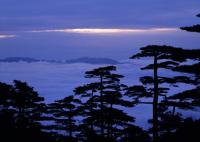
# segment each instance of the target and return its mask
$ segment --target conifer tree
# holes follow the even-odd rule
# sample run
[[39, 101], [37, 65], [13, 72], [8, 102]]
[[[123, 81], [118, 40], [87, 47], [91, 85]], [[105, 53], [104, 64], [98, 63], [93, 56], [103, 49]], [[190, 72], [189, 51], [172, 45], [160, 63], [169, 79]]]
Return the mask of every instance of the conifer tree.
[[168, 88], [160, 86], [161, 84], [165, 83], [174, 84], [178, 82], [181, 82], [188, 81], [188, 78], [183, 76], [175, 77], [170, 77], [160, 76], [159, 71], [160, 69], [164, 69], [171, 70], [175, 67], [181, 62], [185, 61], [185, 58], [181, 55], [184, 53], [182, 49], [169, 46], [150, 45], [145, 47], [141, 48], [141, 52], [131, 57], [132, 59], [139, 58], [151, 58], [153, 63], [141, 69], [144, 70], [152, 70], [153, 72], [153, 76], [149, 76], [141, 77], [141, 82], [146, 85], [153, 85], [153, 87], [149, 89], [148, 90], [149, 94], [152, 94], [153, 100], [152, 105], [153, 103], [153, 121], [152, 119], [153, 127], [153, 140], [154, 142], [158, 142], [159, 132], [158, 134], [159, 124], [159, 98], [166, 95]]
[[[170, 104], [182, 109], [191, 111], [193, 109], [198, 106], [200, 106], [200, 96], [199, 98], [200, 91], [199, 87], [200, 83], [200, 68], [199, 70], [200, 64], [200, 50], [198, 49], [185, 49], [183, 52], [182, 56], [187, 62], [183, 63], [172, 70], [176, 71], [187, 74], [188, 75], [190, 79], [183, 82], [190, 85], [194, 85], [196, 88], [189, 90], [183, 90], [183, 92], [176, 94], [171, 95], [173, 96], [168, 97], [168, 104], [170, 101]], [[172, 119], [167, 118], [167, 121], [165, 118], [165, 130], [167, 126], [169, 130], [172, 126], [174, 128], [173, 133], [168, 133], [164, 134], [164, 136], [162, 140], [163, 142], [168, 141], [195, 141], [199, 138], [199, 134], [196, 133], [197, 129], [199, 126], [198, 121], [191, 120], [189, 119], [185, 119], [181, 118], [181, 114], [179, 113], [174, 116], [175, 117], [169, 117]], [[199, 24], [187, 27], [181, 27], [181, 29], [189, 32], [193, 32], [200, 33], [200, 26]], [[175, 112], [175, 108], [174, 106], [173, 112]], [[198, 14], [197, 17], [200, 17], [200, 14]]]
[[79, 137], [83, 137], [79, 139], [81, 139], [85, 141], [92, 141], [98, 137], [95, 131], [96, 115], [97, 105], [98, 105], [96, 101], [97, 97], [99, 97], [95, 94], [99, 89], [99, 84], [97, 83], [92, 83], [88, 84], [85, 85], [81, 86], [80, 86], [74, 89], [74, 91], [75, 95], [79, 96], [82, 101], [83, 99], [82, 103], [78, 109], [79, 109], [80, 113], [81, 116], [83, 117], [82, 124], [79, 125], [81, 133], [80, 131]]
[[75, 132], [77, 132], [78, 128], [76, 119], [74, 118], [79, 115], [76, 104], [77, 105], [81, 103], [80, 100], [76, 99], [72, 96], [68, 96], [61, 100], [58, 100], [53, 103], [49, 105], [48, 110], [49, 113], [52, 114], [53, 114], [53, 121], [54, 119], [56, 123], [52, 128], [55, 130], [61, 130], [65, 132], [65, 136], [67, 136], [67, 140], [71, 142], [76, 140], [75, 139], [74, 136], [75, 136]]
[[12, 86], [4, 83], [0, 83], [0, 129], [1, 133], [7, 131], [5, 132], [9, 132], [9, 131], [14, 128], [14, 121], [15, 117], [14, 119], [15, 110], [11, 108], [11, 107], [13, 103], [12, 96], [14, 91]]
[[[106, 138], [107, 140], [114, 141], [121, 135], [123, 128], [125, 128], [129, 126], [131, 122], [134, 122], [134, 119], [118, 108], [121, 107], [133, 107], [132, 103], [128, 101], [123, 99], [123, 90], [125, 86], [126, 85], [120, 84], [120, 80], [123, 76], [116, 74], [112, 72], [116, 70], [116, 67], [112, 66], [107, 66], [109, 67], [103, 67], [95, 69], [91, 71], [86, 72], [86, 78], [93, 78], [97, 79], [93, 83], [82, 86], [75, 89], [76, 94], [78, 94], [82, 97], [86, 99], [85, 103], [83, 104], [82, 109], [84, 110], [85, 118], [83, 121], [87, 126], [88, 124], [94, 130], [96, 130], [96, 134], [100, 134], [101, 138]], [[100, 131], [100, 133], [97, 132], [98, 128]]]
[[[185, 30], [189, 32], [195, 32], [200, 33], [200, 24], [198, 24], [191, 26], [181, 27], [182, 30]], [[200, 14], [195, 15], [198, 17], [200, 17]]]
[[0, 127], [1, 139], [5, 141], [23, 141], [36, 142], [34, 141], [43, 142], [41, 141], [51, 142], [55, 141], [54, 137], [47, 133], [42, 131], [43, 127], [41, 123], [41, 122], [44, 118], [43, 119], [43, 114], [45, 107], [43, 103], [43, 98], [39, 96], [37, 92], [31, 87], [27, 85], [27, 83], [15, 80], [13, 85], [9, 85], [4, 83], [0, 83]]
[[[188, 64], [188, 63], [177, 66], [179, 67], [174, 68], [174, 70], [179, 72], [186, 73], [187, 73], [193, 76], [190, 78], [194, 81], [187, 84], [191, 84], [195, 86], [195, 88], [191, 90], [187, 90], [183, 92], [176, 94], [175, 95], [170, 97], [169, 99], [175, 100], [179, 100], [179, 102], [183, 102], [189, 106], [191, 107], [189, 108], [196, 106], [200, 106], [200, 96], [199, 98], [200, 90], [200, 50], [199, 49], [195, 49], [191, 50], [185, 50], [185, 54], [184, 55], [187, 60], [192, 60], [192, 64]], [[200, 25], [198, 24], [196, 25], [184, 27], [181, 27], [181, 29], [189, 32], [193, 32], [200, 33]], [[198, 14], [197, 17], [200, 17], [200, 14]], [[189, 100], [191, 101], [188, 101]]]
[[[85, 75], [86, 73], [85, 77], [88, 78], [95, 78], [98, 80], [96, 81], [99, 85], [99, 101], [100, 105], [99, 109], [100, 107], [99, 111], [103, 111], [103, 103], [104, 105], [103, 98], [104, 83], [106, 80], [106, 76], [110, 75], [111, 70], [112, 71], [115, 71], [116, 69], [116, 67], [112, 66], [106, 66], [108, 67], [103, 67], [95, 69], [91, 71], [86, 72]], [[106, 119], [102, 117], [104, 116], [101, 116], [101, 117], [99, 116], [101, 118], [97, 119], [100, 121], [101, 136], [104, 137], [104, 131], [105, 127], [104, 129], [103, 119]]]
[[45, 106], [43, 102], [44, 100], [44, 98], [39, 96], [39, 95], [32, 87], [28, 86], [28, 84], [27, 83], [16, 80], [14, 80], [14, 86], [13, 103], [13, 107], [17, 110], [17, 114], [16, 119], [18, 126], [16, 126], [23, 129], [26, 128], [37, 127], [41, 124], [39, 122], [42, 118], [42, 113], [44, 109]]

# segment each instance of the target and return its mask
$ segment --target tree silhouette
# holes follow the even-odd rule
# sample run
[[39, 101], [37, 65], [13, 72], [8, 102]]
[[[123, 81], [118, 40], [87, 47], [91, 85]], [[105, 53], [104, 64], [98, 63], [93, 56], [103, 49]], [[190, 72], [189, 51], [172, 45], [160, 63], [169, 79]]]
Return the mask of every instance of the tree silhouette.
[[80, 128], [81, 134], [79, 135], [79, 139], [81, 139], [83, 141], [92, 141], [95, 139], [99, 139], [96, 137], [98, 137], [96, 133], [94, 128], [96, 121], [96, 116], [98, 104], [97, 104], [96, 100], [98, 96], [95, 94], [99, 89], [99, 84], [97, 83], [92, 83], [88, 84], [75, 88], [74, 93], [75, 91], [75, 95], [77, 95], [81, 98], [79, 99], [83, 99], [82, 104], [79, 108], [78, 108], [82, 117], [83, 117], [82, 124], [80, 124]]
[[[199, 49], [195, 49], [187, 50], [186, 49], [181, 52], [181, 57], [186, 59], [185, 60], [185, 64], [181, 64], [172, 69], [173, 71], [177, 71], [182, 73], [186, 73], [189, 75], [190, 74], [194, 75], [192, 77], [180, 78], [182, 79], [178, 81], [188, 84], [193, 85], [196, 87], [195, 89], [187, 90], [177, 94], [174, 94], [165, 100], [161, 102], [162, 109], [163, 109], [167, 110], [166, 105], [171, 106], [173, 106], [173, 114], [169, 111], [165, 112], [165, 114], [162, 114], [161, 119], [163, 119], [162, 121], [161, 128], [164, 133], [162, 133], [162, 136], [160, 141], [164, 142], [173, 141], [183, 141], [181, 142], [190, 141], [198, 141], [199, 139], [199, 133], [195, 133], [198, 131], [199, 123], [199, 121], [195, 121], [191, 119], [185, 119], [181, 118], [181, 114], [179, 113], [174, 114], [175, 110], [175, 107], [182, 109], [190, 110], [200, 106], [200, 99], [199, 94], [200, 90], [199, 88], [200, 72], [199, 68], [200, 66], [199, 62], [200, 58], [200, 51]], [[183, 27], [180, 29], [185, 30], [191, 32], [195, 32], [199, 33], [200, 31], [200, 26], [199, 24], [188, 27]], [[200, 13], [196, 16], [200, 17]], [[189, 61], [192, 60], [192, 62]]]
[[57, 121], [56, 122], [56, 125], [53, 126], [53, 129], [57, 130], [61, 130], [65, 131], [65, 132], [67, 136], [67, 140], [73, 142], [71, 141], [75, 141], [74, 135], [78, 128], [77, 123], [77, 119], [76, 121], [75, 117], [78, 116], [78, 111], [76, 105], [82, 102], [79, 101], [81, 100], [76, 99], [72, 96], [68, 96], [61, 100], [56, 101], [53, 103], [49, 105], [48, 110], [49, 113], [53, 114], [53, 120]]
[[120, 140], [120, 142], [149, 142], [151, 141], [150, 137], [147, 132], [143, 131], [140, 127], [134, 126], [129, 126], [131, 127], [126, 127], [128, 128], [124, 129], [123, 134]]
[[122, 107], [132, 107], [133, 105], [130, 101], [123, 99], [123, 95], [122, 92], [124, 89], [124, 85], [120, 83], [120, 80], [123, 76], [117, 74], [113, 74], [113, 73], [108, 76], [107, 77], [107, 83], [104, 83], [104, 87], [103, 94], [104, 92], [103, 98], [104, 106], [103, 113], [104, 119], [105, 117], [104, 124], [107, 129], [107, 138], [111, 139], [115, 138], [116, 140], [117, 136], [117, 132], [119, 131], [120, 133], [121, 129], [118, 128], [119, 126], [123, 128], [125, 128], [129, 126], [131, 124], [128, 122], [132, 122], [134, 121], [133, 117], [130, 116], [123, 112], [123, 111], [117, 108]]
[[12, 96], [14, 91], [12, 86], [4, 83], [0, 83], [0, 133], [4, 132], [6, 133], [10, 131], [10, 130], [14, 128], [14, 125], [15, 121], [14, 123], [15, 117], [14, 119], [15, 110], [11, 108], [11, 107], [13, 103]]
[[[170, 97], [169, 99], [175, 100], [179, 100], [179, 102], [181, 102], [185, 104], [187, 104], [188, 107], [185, 108], [191, 107], [190, 108], [190, 109], [196, 106], [200, 106], [200, 99], [199, 95], [200, 91], [200, 50], [198, 49], [195, 49], [191, 50], [185, 50], [185, 54], [184, 55], [186, 59], [192, 60], [192, 64], [188, 64], [188, 63], [180, 65], [177, 67], [172, 70], [174, 70], [183, 73], [187, 73], [192, 75], [191, 80], [193, 80], [193, 82], [188, 82], [188, 83], [193, 85], [197, 88], [195, 88], [191, 90], [187, 90], [183, 92], [176, 94]], [[200, 33], [200, 25], [198, 24], [199, 25], [195, 25], [188, 27], [181, 27], [181, 29], [190, 32], [195, 32]], [[200, 14], [198, 14], [197, 17], [200, 17]], [[193, 63], [194, 62], [196, 63]]]
[[[187, 27], [189, 26], [185, 27], [181, 27], [182, 30], [185, 30], [189, 32], [195, 32], [200, 33], [200, 25], [198, 24], [196, 25], [191, 26]], [[200, 14], [198, 14], [197, 17], [200, 17]]]
[[23, 129], [25, 128], [38, 127], [36, 126], [40, 125], [39, 120], [42, 119], [42, 114], [41, 114], [45, 106], [43, 102], [44, 100], [44, 98], [39, 96], [37, 92], [31, 87], [27, 85], [27, 83], [16, 80], [14, 80], [14, 88], [13, 101], [14, 99], [13, 105], [17, 111], [17, 114], [16, 119], [18, 126], [16, 126]]
[[175, 131], [172, 133], [167, 133], [161, 137], [161, 141], [164, 142], [180, 142], [178, 141], [185, 142], [191, 141], [194, 142], [198, 142], [200, 138], [199, 132], [200, 126], [200, 121], [198, 120], [194, 121], [192, 118], [188, 118], [184, 120], [179, 124], [181, 125], [177, 125], [176, 131]]
[[[100, 111], [103, 111], [103, 94], [104, 96], [103, 91], [104, 88], [103, 84], [104, 86], [104, 81], [106, 78], [106, 76], [110, 75], [110, 72], [115, 70], [117, 69], [113, 66], [108, 66], [106, 67], [98, 68], [91, 71], [86, 72], [85, 75], [86, 73], [85, 77], [88, 78], [96, 78], [98, 79], [97, 83], [99, 84], [99, 92], [100, 98], [99, 96], [100, 100], [99, 100], [100, 102]], [[101, 127], [100, 125], [101, 132], [101, 136], [104, 137], [104, 129], [103, 118], [104, 120], [103, 116], [101, 116], [100, 121], [101, 125], [100, 123]]]
[[39, 96], [37, 92], [31, 87], [27, 85], [27, 83], [15, 80], [13, 85], [9, 85], [4, 83], [0, 83], [0, 129], [1, 139], [5, 141], [27, 141], [32, 142], [36, 141], [41, 142], [45, 141], [48, 142], [52, 142], [56, 140], [55, 137], [47, 133], [42, 131], [42, 124], [40, 123], [43, 119], [43, 111], [45, 106], [43, 103], [43, 98]]
[[[130, 116], [126, 114], [126, 113], [119, 109], [119, 107], [129, 107], [133, 106], [131, 102], [128, 101], [123, 99], [123, 90], [126, 86], [120, 83], [120, 80], [123, 76], [116, 74], [112, 72], [116, 70], [116, 67], [112, 66], [106, 66], [108, 67], [103, 67], [95, 69], [91, 71], [86, 72], [86, 78], [96, 78], [95, 82], [79, 87], [75, 88], [75, 93], [81, 96], [81, 98], [85, 98], [85, 101], [81, 107], [82, 112], [84, 117], [83, 121], [84, 125], [82, 126], [90, 126], [90, 129], [94, 136], [99, 137], [93, 133], [96, 131], [96, 134], [99, 134], [97, 130], [100, 129], [101, 138], [107, 141], [114, 141], [121, 135], [123, 128], [125, 128], [129, 126], [129, 122], [133, 122], [135, 120]], [[86, 131], [89, 128], [85, 128]]]
[[158, 73], [159, 69], [164, 69], [171, 70], [175, 67], [181, 62], [185, 61], [185, 58], [181, 55], [184, 53], [182, 49], [169, 46], [150, 45], [145, 47], [141, 48], [141, 52], [131, 57], [132, 59], [139, 58], [151, 58], [153, 59], [153, 63], [146, 66], [147, 67], [142, 68], [142, 70], [153, 70], [153, 77], [151, 76], [146, 76], [141, 78], [141, 82], [146, 85], [146, 84], [153, 85], [153, 88], [148, 89], [147, 93], [148, 92], [153, 95], [153, 122], [152, 120], [153, 126], [153, 141], [156, 142], [158, 141], [158, 136], [159, 136], [158, 132], [159, 124], [158, 117], [159, 119], [159, 97], [165, 96], [168, 90], [169, 89], [158, 85], [165, 83], [176, 84], [174, 83], [181, 82], [187, 80], [188, 80], [188, 78], [183, 76], [175, 77], [164, 77], [159, 75]]
[[[195, 75], [195, 85], [199, 86], [197, 85], [199, 85], [200, 75], [200, 50], [198, 49], [193, 50], [195, 49], [191, 50], [188, 50], [186, 53], [187, 58], [190, 59], [198, 61], [199, 62], [191, 65], [182, 65], [176, 68], [175, 70], [178, 71], [188, 73]], [[181, 29], [189, 32], [195, 32], [200, 33], [200, 25], [198, 24], [196, 25], [195, 25], [187, 27], [181, 27]], [[197, 17], [200, 17], [200, 14], [198, 14]]]

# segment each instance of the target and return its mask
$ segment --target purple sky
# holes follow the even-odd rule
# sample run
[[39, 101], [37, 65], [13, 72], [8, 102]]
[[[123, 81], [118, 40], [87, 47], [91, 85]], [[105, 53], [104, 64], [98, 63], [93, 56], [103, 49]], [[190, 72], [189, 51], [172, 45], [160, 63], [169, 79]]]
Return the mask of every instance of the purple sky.
[[178, 28], [182, 26], [195, 24], [200, 22], [200, 19], [194, 17], [199, 11], [200, 1], [194, 0], [56, 0], [0, 0], [0, 57], [19, 56], [25, 56], [37, 58], [60, 59], [66, 59], [87, 56], [108, 57], [116, 59], [125, 59], [135, 52], [141, 47], [150, 44], [166, 44], [186, 48], [199, 48], [200, 42], [199, 37], [200, 35], [177, 30], [165, 32], [148, 32], [150, 31], [128, 34], [123, 34], [119, 33], [111, 34], [90, 34], [63, 32], [41, 32], [33, 33], [29, 31], [44, 30], [71, 29], [94, 29], [98, 28], [103, 29], [140, 29], [163, 28]]

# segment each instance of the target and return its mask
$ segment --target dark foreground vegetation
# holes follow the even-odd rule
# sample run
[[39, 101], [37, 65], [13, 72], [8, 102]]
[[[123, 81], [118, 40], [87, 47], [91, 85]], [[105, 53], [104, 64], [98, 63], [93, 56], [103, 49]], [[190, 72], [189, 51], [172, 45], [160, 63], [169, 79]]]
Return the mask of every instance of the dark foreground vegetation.
[[[85, 78], [90, 78], [93, 82], [78, 87], [74, 89], [74, 95], [68, 96], [62, 100], [58, 100], [50, 104], [44, 104], [44, 98], [39, 96], [37, 92], [31, 87], [27, 83], [16, 80], [11, 84], [0, 83], [0, 142], [12, 142], [16, 141], [23, 142], [152, 142], [200, 142], [200, 118], [195, 119], [191, 116], [184, 117], [182, 113], [184, 109], [188, 111], [194, 110], [199, 114], [200, 100], [200, 49], [189, 50], [167, 46], [150, 45], [142, 48], [138, 54], [132, 56], [131, 59], [140, 58], [144, 58], [148, 57], [153, 62], [141, 70], [152, 70], [153, 76], [146, 75], [140, 78], [142, 85], [138, 85], [128, 86], [119, 82], [123, 76], [115, 73], [116, 66], [109, 66], [95, 69], [85, 73]], [[135, 106], [141, 104], [151, 105], [153, 107], [152, 114], [153, 118], [148, 121], [153, 126], [148, 130], [144, 130], [134, 124], [135, 118], [127, 112], [123, 111], [127, 108], [131, 111]], [[176, 94], [170, 92], [175, 92], [174, 88], [178, 88], [180, 84], [190, 85], [194, 86], [192, 90], [185, 89], [183, 92]], [[188, 31], [200, 32], [200, 25], [181, 28]], [[173, 76], [162, 76], [165, 71], [170, 72], [179, 72], [179, 75]], [[148, 102], [144, 100], [153, 100]]]

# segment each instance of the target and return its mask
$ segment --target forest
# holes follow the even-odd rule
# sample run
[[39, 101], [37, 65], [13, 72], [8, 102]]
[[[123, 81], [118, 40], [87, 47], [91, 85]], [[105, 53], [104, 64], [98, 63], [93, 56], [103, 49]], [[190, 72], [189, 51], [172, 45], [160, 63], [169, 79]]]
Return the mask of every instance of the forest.
[[[16, 141], [27, 142], [180, 142], [199, 142], [200, 138], [200, 118], [193, 118], [193, 116], [185, 116], [183, 111], [194, 111], [200, 115], [200, 49], [186, 49], [165, 45], [149, 45], [140, 49], [140, 51], [130, 57], [133, 60], [147, 58], [152, 62], [148, 65], [140, 69], [143, 70], [151, 70], [153, 76], [147, 75], [140, 78], [141, 84], [129, 86], [125, 84], [121, 83], [122, 75], [116, 73], [117, 68], [114, 66], [107, 66], [98, 68], [85, 72], [85, 78], [91, 79], [90, 83], [74, 88], [74, 95], [69, 95], [62, 99], [49, 104], [44, 103], [44, 98], [39, 95], [36, 90], [25, 82], [18, 80], [14, 80], [12, 84], [0, 83], [0, 141], [5, 142], [12, 142]], [[124, 108], [132, 109], [141, 104], [145, 104], [152, 108], [152, 118], [149, 119], [150, 129], [146, 129], [135, 125], [135, 117], [126, 112]], [[181, 27], [181, 29], [190, 32], [200, 32], [200, 24], [187, 27]], [[179, 93], [174, 93], [181, 83], [186, 86], [184, 91]], [[163, 72], [171, 72], [175, 74], [174, 76], [164, 76]], [[187, 85], [193, 86], [193, 89], [187, 89]], [[196, 16], [200, 17], [200, 14]]]

